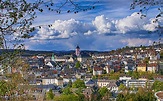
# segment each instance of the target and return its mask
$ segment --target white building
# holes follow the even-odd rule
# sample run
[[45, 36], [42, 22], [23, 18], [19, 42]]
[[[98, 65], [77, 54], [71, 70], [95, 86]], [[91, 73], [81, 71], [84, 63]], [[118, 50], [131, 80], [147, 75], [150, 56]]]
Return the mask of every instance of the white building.
[[147, 87], [151, 87], [153, 85], [154, 81], [152, 80], [142, 80], [134, 79], [136, 80], [131, 79], [133, 80], [126, 80], [125, 86], [130, 88], [131, 87], [137, 87], [135, 88], [139, 87], [143, 87], [143, 88], [147, 86]]

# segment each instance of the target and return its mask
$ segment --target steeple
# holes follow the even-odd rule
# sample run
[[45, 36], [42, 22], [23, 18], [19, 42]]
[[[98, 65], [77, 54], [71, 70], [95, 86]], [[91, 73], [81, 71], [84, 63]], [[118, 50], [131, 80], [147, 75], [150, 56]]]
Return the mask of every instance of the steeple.
[[80, 56], [80, 48], [77, 44], [75, 55], [76, 53], [76, 56]]

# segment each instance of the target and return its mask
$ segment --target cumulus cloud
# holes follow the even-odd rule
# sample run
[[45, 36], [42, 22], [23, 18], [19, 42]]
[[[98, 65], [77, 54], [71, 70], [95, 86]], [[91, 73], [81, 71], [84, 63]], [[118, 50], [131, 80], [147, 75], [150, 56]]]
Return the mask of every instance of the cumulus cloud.
[[145, 24], [146, 24], [147, 20], [146, 18], [142, 18], [141, 20], [140, 16], [141, 18], [141, 15], [135, 12], [136, 13], [134, 13], [130, 16], [128, 16], [125, 18], [118, 20], [115, 21], [117, 30], [118, 30], [122, 33], [126, 33], [132, 31], [136, 31], [143, 30], [142, 26]]
[[96, 27], [98, 33], [101, 34], [110, 33], [113, 29], [114, 31], [113, 23], [107, 18], [103, 16], [105, 15], [100, 15], [102, 16], [97, 16], [93, 22], [92, 20], [92, 24]]
[[154, 31], [157, 30], [158, 25], [163, 25], [163, 18], [158, 18], [158, 21], [155, 22], [155, 20], [157, 19], [153, 18], [148, 21], [151, 23], [148, 23], [143, 26], [144, 30], [150, 31]]
[[40, 29], [38, 29], [38, 32], [34, 35], [33, 39], [63, 39], [68, 38], [81, 34], [88, 36], [88, 35], [97, 34], [107, 34], [107, 35], [115, 33], [119, 34], [121, 33], [126, 34], [124, 33], [136, 32], [143, 31], [141, 30], [148, 31], [155, 31], [159, 23], [160, 25], [160, 22], [163, 22], [161, 18], [157, 23], [153, 23], [154, 19], [140, 18], [141, 16], [142, 15], [135, 12], [129, 16], [117, 20], [113, 20], [108, 18], [103, 15], [98, 16], [90, 23], [86, 22], [84, 23], [80, 21], [74, 20], [76, 19], [62, 20], [56, 20], [52, 25], [52, 27], [44, 26]]
[[71, 19], [69, 20], [56, 20], [52, 25], [52, 27], [45, 26], [41, 27], [37, 33], [33, 38], [34, 39], [54, 39], [69, 38], [78, 34], [85, 33], [89, 33], [89, 31], [94, 30], [94, 27], [92, 25], [84, 23], [74, 20], [76, 19]]

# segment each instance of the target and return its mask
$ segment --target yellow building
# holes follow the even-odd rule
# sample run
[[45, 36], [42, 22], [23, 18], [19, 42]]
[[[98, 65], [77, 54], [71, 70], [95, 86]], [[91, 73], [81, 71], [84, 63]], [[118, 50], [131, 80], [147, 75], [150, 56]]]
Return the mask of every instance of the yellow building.
[[147, 67], [145, 63], [140, 63], [142, 64], [138, 64], [137, 68], [137, 72], [138, 71], [146, 72], [146, 69]]

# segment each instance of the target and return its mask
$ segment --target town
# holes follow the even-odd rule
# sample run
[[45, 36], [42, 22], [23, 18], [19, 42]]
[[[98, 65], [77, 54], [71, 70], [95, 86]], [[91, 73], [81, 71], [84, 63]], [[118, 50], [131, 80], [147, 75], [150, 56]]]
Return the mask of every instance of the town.
[[[26, 61], [29, 66], [27, 70], [26, 69], [27, 74], [22, 76], [27, 78], [29, 82], [30, 90], [28, 88], [28, 92], [32, 96], [31, 100], [36, 100], [40, 101], [43, 100], [50, 100], [55, 99], [55, 101], [71, 101], [69, 100], [76, 101], [98, 101], [99, 99], [104, 101], [108, 100], [112, 101], [120, 99], [125, 93], [133, 94], [140, 93], [141, 89], [151, 89], [153, 95], [157, 99], [163, 99], [162, 95], [163, 91], [162, 92], [157, 92], [163, 90], [163, 48], [156, 46], [152, 46], [144, 47], [146, 46], [134, 47], [125, 47], [120, 49], [114, 50], [107, 52], [83, 52], [78, 45], [75, 50], [69, 53], [61, 54], [57, 54], [52, 52], [47, 54], [23, 55], [21, 56], [24, 61]], [[8, 70], [8, 72], [13, 73], [21, 73], [22, 71], [13, 67]], [[3, 72], [1, 69], [1, 74], [3, 78]], [[157, 95], [156, 93], [161, 93]], [[66, 98], [66, 100], [63, 99]]]

